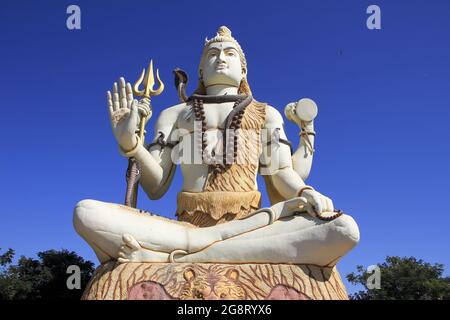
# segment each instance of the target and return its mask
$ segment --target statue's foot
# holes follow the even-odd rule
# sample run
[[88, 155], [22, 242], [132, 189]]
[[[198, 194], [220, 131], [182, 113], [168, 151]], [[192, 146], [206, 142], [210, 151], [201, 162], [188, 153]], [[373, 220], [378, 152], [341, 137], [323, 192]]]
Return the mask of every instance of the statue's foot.
[[135, 262], [139, 262], [143, 261], [142, 257], [142, 253], [143, 249], [136, 239], [132, 236], [128, 234], [124, 234], [122, 237], [123, 244], [120, 247], [117, 261], [120, 263]]
[[122, 244], [120, 245], [117, 260], [119, 263], [138, 262], [169, 262], [169, 253], [159, 252], [153, 251], [143, 247], [132, 235], [128, 234], [124, 234], [122, 237]]

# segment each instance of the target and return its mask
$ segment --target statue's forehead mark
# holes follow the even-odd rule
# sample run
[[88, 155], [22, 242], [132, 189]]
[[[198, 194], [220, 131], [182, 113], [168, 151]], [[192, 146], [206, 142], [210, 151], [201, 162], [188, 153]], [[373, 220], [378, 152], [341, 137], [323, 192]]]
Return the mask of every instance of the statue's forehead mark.
[[[208, 51], [213, 50], [226, 50], [233, 49], [237, 51], [237, 49], [235, 45], [233, 43], [229, 42], [216, 42], [218, 43], [213, 43], [209, 46]], [[225, 45], [225, 49], [224, 47]]]

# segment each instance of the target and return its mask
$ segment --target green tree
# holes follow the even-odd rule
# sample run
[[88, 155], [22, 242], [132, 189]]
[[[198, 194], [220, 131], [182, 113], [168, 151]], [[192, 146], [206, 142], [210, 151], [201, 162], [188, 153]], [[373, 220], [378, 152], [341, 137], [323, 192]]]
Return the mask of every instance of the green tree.
[[356, 273], [347, 274], [347, 278], [350, 283], [362, 285], [366, 289], [353, 294], [350, 298], [356, 300], [425, 300], [450, 299], [450, 277], [443, 277], [444, 268], [444, 264], [431, 264], [419, 259], [412, 257], [406, 257], [388, 256], [385, 262], [379, 264], [381, 284], [379, 289], [369, 289], [367, 286], [367, 280], [374, 273], [368, 273], [363, 266], [358, 265]]
[[[59, 251], [53, 250], [44, 251], [37, 254], [38, 259], [28, 258], [23, 256], [19, 258], [17, 264], [12, 263], [14, 256], [14, 251], [11, 249], [0, 255], [0, 300], [21, 300], [28, 299], [37, 300], [44, 299], [48, 300], [59, 299], [80, 299], [84, 289], [92, 275], [94, 270], [94, 265], [91, 261], [86, 261], [75, 253], [64, 249]], [[71, 265], [77, 265], [80, 269], [81, 290], [74, 289], [69, 291], [66, 284], [67, 278], [71, 275], [66, 273], [67, 269]]]

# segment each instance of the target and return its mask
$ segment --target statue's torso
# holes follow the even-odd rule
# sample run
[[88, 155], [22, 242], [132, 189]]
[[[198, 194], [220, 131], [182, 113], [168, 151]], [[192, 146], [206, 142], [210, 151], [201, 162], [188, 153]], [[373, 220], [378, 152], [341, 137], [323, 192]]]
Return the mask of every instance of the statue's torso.
[[[239, 129], [235, 131], [238, 137], [236, 141], [239, 146], [238, 159], [225, 170], [218, 174], [213, 172], [212, 167], [207, 164], [201, 164], [201, 159], [197, 158], [197, 163], [180, 163], [184, 179], [183, 189], [178, 196], [178, 206], [177, 213], [180, 220], [188, 221], [196, 225], [205, 226], [223, 222], [226, 220], [242, 218], [259, 207], [261, 199], [256, 179], [261, 151], [260, 144], [260, 131], [265, 122], [265, 105], [252, 101], [245, 109]], [[223, 150], [223, 137], [228, 115], [233, 109], [234, 103], [206, 104], [205, 102], [204, 107], [206, 122], [206, 132], [207, 140], [206, 153], [210, 155], [214, 149], [222, 154]], [[194, 143], [199, 128], [194, 125], [195, 119], [191, 106], [187, 105], [179, 112], [176, 124], [179, 134], [179, 144], [184, 156], [187, 152], [192, 155], [198, 151], [199, 145]], [[226, 143], [234, 143], [233, 140]]]
[[[207, 126], [207, 143], [206, 152], [211, 155], [213, 148], [221, 148], [221, 141], [224, 130], [226, 120], [233, 108], [234, 103], [223, 103], [217, 104], [213, 103], [204, 105], [205, 114]], [[208, 165], [192, 161], [187, 163], [180, 163], [184, 180], [183, 183], [183, 191], [194, 192], [200, 192], [205, 191], [209, 169]], [[179, 113], [176, 125], [180, 132], [179, 141], [183, 142], [179, 146], [184, 149], [189, 148], [189, 154], [194, 155], [195, 150], [194, 139], [194, 127], [195, 115], [188, 104]], [[255, 181], [255, 190], [257, 189], [256, 180]], [[192, 155], [191, 160], [195, 160]], [[187, 152], [188, 150], [182, 151]]]

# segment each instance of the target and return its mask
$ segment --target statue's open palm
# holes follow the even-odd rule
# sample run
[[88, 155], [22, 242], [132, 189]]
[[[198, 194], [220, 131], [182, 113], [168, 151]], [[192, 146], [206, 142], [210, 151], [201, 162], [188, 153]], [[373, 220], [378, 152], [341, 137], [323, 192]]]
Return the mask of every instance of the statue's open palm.
[[139, 102], [133, 98], [133, 92], [130, 83], [126, 83], [124, 78], [120, 77], [119, 84], [116, 81], [113, 86], [113, 92], [108, 91], [107, 93], [108, 105], [112, 129], [115, 137], [119, 145], [125, 150], [131, 150], [136, 146], [137, 142], [136, 133], [139, 128], [140, 117], [139, 110], [147, 107], [145, 102]]

